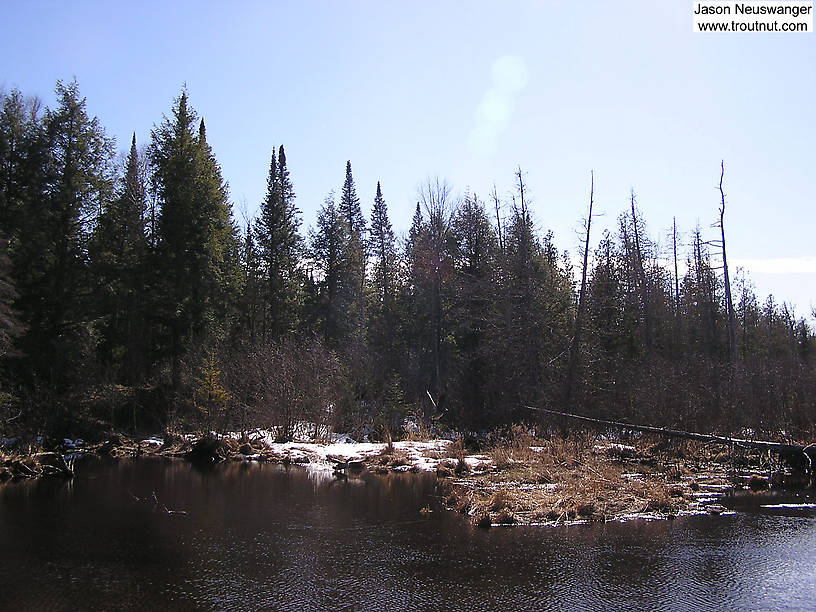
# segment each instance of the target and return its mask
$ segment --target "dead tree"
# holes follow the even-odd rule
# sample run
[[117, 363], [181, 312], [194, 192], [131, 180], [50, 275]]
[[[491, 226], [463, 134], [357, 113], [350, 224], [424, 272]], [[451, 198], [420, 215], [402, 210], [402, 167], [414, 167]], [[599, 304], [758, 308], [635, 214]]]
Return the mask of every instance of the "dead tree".
[[591, 184], [589, 210], [586, 222], [581, 282], [573, 334], [570, 346], [570, 356], [566, 382], [565, 399], [565, 405], [569, 407], [572, 403], [575, 376], [579, 361], [580, 343], [585, 307], [585, 298], [587, 279], [588, 257], [590, 241], [590, 234], [592, 214], [594, 199], [594, 171], [591, 171]]
[[721, 241], [723, 268], [724, 284], [728, 321], [729, 354], [732, 363], [736, 363], [738, 359], [737, 332], [736, 331], [736, 318], [734, 310], [726, 254], [726, 245], [724, 229], [725, 198], [723, 189], [724, 167], [724, 161], [721, 161], [721, 175], [719, 185], [719, 189], [721, 197], [720, 216], [719, 225], [721, 232]]
[[641, 306], [645, 341], [647, 353], [651, 353], [652, 341], [650, 314], [649, 294], [643, 259], [643, 254], [641, 246], [640, 231], [638, 227], [638, 220], [635, 205], [635, 195], [632, 189], [631, 196], [631, 208], [634, 238], [635, 248], [635, 257], [637, 280], [638, 293]]

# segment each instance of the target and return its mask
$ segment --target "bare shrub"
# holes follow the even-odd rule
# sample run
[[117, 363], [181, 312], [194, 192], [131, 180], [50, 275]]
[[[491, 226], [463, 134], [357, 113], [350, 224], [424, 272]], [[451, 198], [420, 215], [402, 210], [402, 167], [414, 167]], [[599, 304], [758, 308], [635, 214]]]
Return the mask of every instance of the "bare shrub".
[[[302, 341], [289, 340], [278, 343], [270, 343], [252, 348], [234, 356], [225, 372], [225, 385], [230, 391], [239, 413], [241, 430], [253, 425], [277, 428], [277, 440], [290, 442], [297, 433], [309, 433], [313, 439], [325, 438], [332, 428], [335, 416], [334, 411], [340, 396], [344, 371], [336, 356], [317, 337]], [[308, 432], [298, 431], [298, 427], [306, 422], [313, 428]]]

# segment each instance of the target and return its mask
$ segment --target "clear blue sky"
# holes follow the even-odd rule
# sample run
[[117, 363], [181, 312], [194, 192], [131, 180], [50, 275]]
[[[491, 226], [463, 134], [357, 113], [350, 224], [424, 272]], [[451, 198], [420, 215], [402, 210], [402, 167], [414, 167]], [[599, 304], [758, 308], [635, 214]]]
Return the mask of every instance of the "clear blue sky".
[[431, 175], [447, 179], [460, 195], [468, 188], [486, 199], [494, 181], [501, 195], [510, 194], [515, 167], [524, 168], [538, 226], [554, 231], [558, 247], [575, 251], [587, 201], [590, 169], [595, 169], [598, 224], [613, 227], [633, 187], [652, 236], [665, 239], [674, 215], [686, 238], [697, 221], [713, 239], [720, 160], [725, 158], [729, 257], [735, 264], [747, 264], [761, 300], [768, 293], [794, 304], [800, 316], [816, 305], [816, 219], [816, 145], [813, 110], [816, 93], [816, 34], [697, 34], [692, 31], [692, 3], [685, 0], [476, 2], [293, 1], [225, 2], [31, 2], [1, 3], [0, 88], [16, 87], [51, 104], [55, 80], [76, 78], [92, 112], [124, 149], [133, 130], [143, 144], [186, 82], [192, 104], [206, 120], [209, 138], [238, 208], [245, 202], [251, 214], [263, 197], [269, 155], [274, 145], [284, 144], [305, 226], [310, 226], [325, 195], [342, 184], [346, 159], [351, 159], [358, 192], [367, 215], [379, 179], [397, 231], [408, 229], [419, 183]]

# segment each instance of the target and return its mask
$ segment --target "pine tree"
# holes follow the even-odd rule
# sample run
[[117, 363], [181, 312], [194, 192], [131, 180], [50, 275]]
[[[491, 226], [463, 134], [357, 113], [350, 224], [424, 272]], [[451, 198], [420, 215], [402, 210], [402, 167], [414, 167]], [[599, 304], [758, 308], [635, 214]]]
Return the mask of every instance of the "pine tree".
[[[3, 96], [0, 111], [0, 226], [5, 234], [1, 256], [5, 257], [3, 298], [6, 318], [6, 350], [11, 351], [11, 342], [17, 337], [17, 344], [23, 355], [41, 350], [35, 339], [40, 337], [37, 331], [41, 326], [46, 308], [44, 272], [49, 264], [51, 252], [48, 248], [51, 217], [47, 188], [50, 169], [49, 146], [39, 102], [35, 99], [27, 99], [17, 90]], [[31, 364], [20, 363], [15, 375], [21, 380], [30, 381], [35, 371]], [[28, 330], [21, 339], [13, 329]]]
[[294, 203], [294, 191], [289, 176], [284, 148], [280, 146], [277, 158], [272, 154], [267, 182], [267, 194], [261, 206], [258, 227], [258, 241], [266, 275], [266, 288], [264, 295], [268, 310], [266, 335], [273, 339], [277, 339], [296, 330], [300, 324], [298, 320], [303, 301], [303, 285], [300, 264], [303, 245], [299, 230], [300, 223], [299, 212]]

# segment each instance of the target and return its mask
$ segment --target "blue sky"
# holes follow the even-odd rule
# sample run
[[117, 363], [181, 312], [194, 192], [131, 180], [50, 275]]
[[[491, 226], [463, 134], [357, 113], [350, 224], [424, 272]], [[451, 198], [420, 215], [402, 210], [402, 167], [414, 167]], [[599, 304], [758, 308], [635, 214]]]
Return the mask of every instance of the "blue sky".
[[254, 212], [263, 196], [271, 147], [283, 143], [306, 227], [329, 191], [341, 187], [346, 160], [351, 159], [358, 192], [367, 214], [379, 179], [396, 229], [407, 230], [422, 180], [435, 176], [446, 179], [459, 195], [469, 188], [486, 200], [494, 183], [503, 197], [512, 191], [514, 168], [524, 169], [538, 226], [554, 230], [557, 246], [575, 253], [587, 202], [590, 169], [596, 176], [597, 239], [603, 226], [613, 227], [633, 188], [651, 235], [664, 241], [674, 216], [686, 239], [698, 222], [710, 238], [717, 215], [720, 159], [725, 159], [729, 260], [748, 267], [761, 299], [768, 293], [793, 303], [801, 316], [816, 305], [816, 223], [813, 212], [816, 189], [816, 143], [812, 109], [816, 94], [816, 34], [697, 34], [692, 31], [692, 3], [685, 0], [646, 1], [406, 2], [97, 2], [2, 2], [0, 10], [5, 35], [0, 39], [0, 88], [18, 88], [52, 103], [55, 80], [76, 77], [90, 109], [124, 149], [133, 131], [143, 144], [186, 82], [192, 104], [205, 119], [210, 140], [237, 207]]

